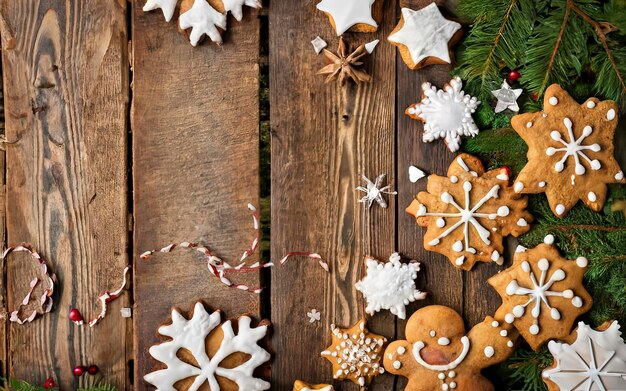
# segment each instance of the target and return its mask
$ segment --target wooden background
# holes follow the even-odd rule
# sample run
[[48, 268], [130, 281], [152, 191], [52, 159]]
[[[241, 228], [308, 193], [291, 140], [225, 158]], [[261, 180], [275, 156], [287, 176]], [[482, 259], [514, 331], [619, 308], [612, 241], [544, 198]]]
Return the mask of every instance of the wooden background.
[[[261, 11], [247, 9], [241, 24], [230, 17], [223, 47], [208, 43], [193, 49], [160, 12], [143, 13], [143, 0], [128, 2], [124, 0], [0, 0], [0, 12], [11, 31], [4, 30], [2, 57], [7, 152], [0, 154], [0, 166], [4, 169], [0, 231], [5, 245], [29, 241], [49, 258], [60, 280], [53, 313], [24, 326], [1, 323], [0, 356], [2, 374], [41, 384], [50, 375], [66, 390], [96, 380], [71, 376], [74, 365], [99, 365], [101, 380], [123, 389], [150, 389], [141, 377], [155, 366], [146, 349], [159, 341], [155, 329], [167, 320], [172, 305], [187, 311], [199, 298], [231, 318], [246, 313], [273, 321], [271, 377], [273, 390], [290, 390], [296, 377], [310, 382], [331, 382], [331, 365], [317, 355], [330, 343], [329, 325], [349, 326], [363, 316], [364, 302], [353, 286], [363, 275], [365, 254], [384, 260], [396, 250], [423, 263], [417, 286], [430, 293], [428, 299], [410, 306], [409, 314], [422, 305], [434, 303], [452, 306], [473, 326], [500, 303], [485, 282], [499, 267], [481, 264], [470, 274], [454, 269], [443, 256], [422, 250], [422, 229], [403, 211], [417, 192], [424, 189], [426, 181], [410, 184], [407, 171], [412, 164], [430, 173], [444, 174], [453, 156], [441, 142], [425, 144], [420, 141], [421, 124], [402, 114], [409, 104], [419, 100], [421, 83], [428, 80], [439, 86], [448, 80], [449, 67], [439, 65], [411, 72], [386, 39], [398, 20], [400, 6], [413, 5], [397, 0], [378, 1], [374, 14], [381, 25], [375, 34], [346, 33], [346, 40], [356, 46], [379, 38], [382, 42], [365, 62], [374, 82], [358, 86], [326, 85], [316, 71], [324, 65], [323, 56], [316, 56], [309, 42], [320, 34], [334, 51], [338, 41], [326, 17], [315, 9], [316, 0], [273, 0]], [[301, 258], [237, 281], [269, 287], [262, 296], [226, 288], [207, 272], [204, 261], [184, 252], [158, 255], [145, 263], [137, 258], [144, 251], [184, 240], [202, 241], [225, 259], [237, 259], [254, 235], [245, 204], [259, 204], [259, 79], [262, 69], [269, 69], [272, 149], [271, 260], [276, 262], [289, 250], [317, 251], [329, 260], [332, 272], [326, 275], [317, 264]], [[119, 284], [121, 269], [130, 262], [134, 265], [132, 290], [110, 306], [108, 317], [93, 330], [73, 326], [67, 316], [69, 308], [80, 307], [88, 318], [96, 311], [96, 295]], [[372, 179], [384, 172], [399, 194], [389, 198], [389, 208], [364, 208], [355, 189], [363, 173]], [[26, 258], [14, 255], [4, 271], [2, 309], [14, 308], [24, 295], [25, 276], [33, 272]], [[370, 329], [392, 339], [403, 336], [405, 323], [385, 312], [370, 318]], [[403, 380], [386, 375], [377, 378], [371, 390], [403, 389]], [[321, 323], [309, 324], [306, 313], [314, 308], [322, 313]], [[133, 306], [133, 320], [121, 318], [119, 309]], [[351, 383], [334, 383], [337, 390], [357, 390]], [[5, 44], [10, 32], [16, 40], [14, 49]], [[261, 48], [269, 39], [269, 57]]]

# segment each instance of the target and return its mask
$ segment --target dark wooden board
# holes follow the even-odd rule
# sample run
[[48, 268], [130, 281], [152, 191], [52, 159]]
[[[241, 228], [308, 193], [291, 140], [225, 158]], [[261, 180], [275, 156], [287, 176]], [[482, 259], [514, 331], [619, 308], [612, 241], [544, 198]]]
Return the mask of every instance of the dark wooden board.
[[[157, 255], [144, 263], [137, 256], [145, 251], [186, 240], [204, 243], [225, 260], [236, 263], [255, 235], [247, 208], [248, 202], [258, 206], [258, 77], [259, 25], [256, 11], [246, 8], [244, 20], [237, 23], [231, 16], [222, 47], [206, 42], [194, 49], [177, 30], [175, 21], [167, 25], [160, 11], [145, 13], [141, 10], [144, 1], [135, 1], [132, 17], [133, 33], [133, 106], [132, 113], [135, 226], [134, 237], [136, 270], [135, 283], [136, 314], [135, 319], [135, 388], [141, 390], [149, 388], [142, 377], [158, 365], [148, 354], [149, 347], [160, 341], [156, 333], [158, 326], [168, 321], [171, 307], [175, 306], [187, 312], [197, 300], [202, 299], [213, 309], [221, 309], [226, 317], [235, 317], [243, 313], [260, 314], [260, 300], [258, 295], [224, 287], [207, 269], [206, 262], [190, 250]], [[234, 278], [238, 283], [259, 284], [258, 272]]]
[[[347, 33], [344, 39], [354, 47], [379, 38], [381, 42], [372, 55], [366, 58], [366, 69], [373, 77], [373, 83], [357, 86], [352, 83], [343, 88], [335, 84], [324, 84], [324, 77], [315, 73], [326, 64], [323, 55], [316, 56], [310, 41], [319, 35], [328, 42], [330, 50], [336, 51], [338, 39], [324, 14], [316, 10], [314, 1], [272, 0], [270, 11], [270, 76], [272, 151], [272, 257], [275, 262], [287, 251], [306, 250], [318, 252], [330, 262], [331, 273], [327, 274], [313, 261], [295, 258], [285, 265], [273, 269], [271, 306], [276, 338], [272, 341], [276, 353], [272, 370], [273, 390], [291, 390], [296, 379], [314, 382], [332, 382], [331, 364], [318, 354], [330, 344], [330, 323], [347, 328], [364, 315], [364, 302], [361, 294], [355, 290], [354, 283], [365, 275], [364, 256], [368, 254], [385, 261], [395, 249], [395, 197], [388, 197], [389, 209], [383, 209], [375, 204], [369, 210], [357, 201], [363, 194], [354, 189], [363, 184], [361, 173], [374, 180], [378, 174], [386, 174], [395, 188], [395, 55], [395, 49], [384, 42], [395, 21], [395, 1], [387, 1], [377, 10], [381, 28], [375, 34]], [[395, 319], [387, 312], [375, 315], [368, 324], [372, 331], [392, 337], [395, 332]], [[383, 376], [376, 379], [371, 390], [393, 390], [393, 376]], [[310, 324], [306, 315], [313, 307], [321, 312], [322, 322]], [[347, 382], [334, 382], [336, 390], [350, 390], [358, 388]]]
[[[11, 0], [0, 2], [0, 10], [14, 34], [16, 47], [3, 49], [3, 72], [5, 96], [7, 149], [6, 153], [7, 219], [8, 244], [30, 241], [51, 263], [60, 280], [55, 296], [54, 312], [27, 325], [10, 324], [8, 338], [9, 376], [41, 384], [51, 375], [65, 389], [76, 389], [80, 382], [70, 373], [73, 366], [97, 364], [106, 381], [122, 389], [129, 385], [126, 362], [127, 349], [126, 338], [132, 323], [121, 318], [119, 310], [130, 301], [128, 295], [110, 305], [109, 315], [96, 329], [78, 328], [68, 320], [68, 309], [78, 306], [88, 319], [97, 314], [97, 295], [120, 284], [122, 268], [128, 263], [127, 122], [129, 90], [127, 47], [126, 1], [89, 0], [72, 2], [57, 0], [41, 2]], [[34, 269], [27, 257], [16, 255], [9, 260], [7, 274], [8, 306], [13, 309], [23, 298]], [[83, 378], [81, 385], [94, 380]]]

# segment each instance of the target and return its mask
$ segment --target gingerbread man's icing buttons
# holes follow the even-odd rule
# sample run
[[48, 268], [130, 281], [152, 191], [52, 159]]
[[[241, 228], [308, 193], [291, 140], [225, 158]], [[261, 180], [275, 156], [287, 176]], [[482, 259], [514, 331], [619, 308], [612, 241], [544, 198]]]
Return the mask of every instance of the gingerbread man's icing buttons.
[[516, 193], [509, 183], [509, 169], [502, 168], [485, 172], [481, 162], [476, 157], [466, 154], [461, 154], [454, 159], [449, 168], [447, 177], [432, 175], [428, 177], [427, 191], [419, 193], [416, 198], [407, 209], [408, 213], [416, 217], [418, 225], [428, 228], [424, 237], [424, 248], [446, 255], [454, 266], [469, 271], [477, 261], [503, 263], [503, 237], [509, 235], [518, 236], [528, 231], [532, 220], [532, 215], [526, 211], [527, 199]]
[[626, 183], [623, 173], [614, 157], [614, 135], [617, 124], [617, 104], [612, 101], [600, 101], [593, 97], [580, 105], [559, 86], [555, 84], [547, 88], [544, 99], [544, 112], [527, 113], [514, 116], [511, 121], [512, 126], [528, 145], [528, 163], [522, 170], [517, 178], [514, 187], [517, 192], [530, 194], [545, 193], [554, 214], [558, 217], [563, 217], [580, 200], [594, 211], [601, 211], [606, 200], [607, 184], [614, 183]]
[[573, 260], [568, 260], [562, 257], [554, 245], [552, 236], [548, 235], [543, 243], [532, 249], [524, 249], [516, 252], [512, 266], [487, 280], [501, 295], [503, 302], [494, 317], [500, 321], [514, 325], [522, 336], [534, 350], [539, 349], [547, 340], [564, 338], [570, 334], [575, 318], [591, 309], [592, 299], [583, 286], [583, 277], [588, 265], [587, 259], [583, 257]]
[[331, 325], [332, 335], [332, 343], [327, 349], [321, 352], [321, 356], [330, 361], [333, 367], [333, 375], [335, 379], [344, 380], [349, 380], [362, 387], [368, 385], [374, 377], [384, 373], [384, 369], [381, 363], [384, 347], [387, 341], [385, 337], [369, 332], [366, 327], [366, 319], [362, 319], [347, 330]]
[[462, 318], [451, 308], [435, 305], [425, 307], [415, 312], [407, 322], [406, 331], [407, 340], [396, 341], [390, 344], [385, 351], [383, 364], [388, 372], [408, 378], [407, 391], [457, 390], [456, 391], [494, 390], [493, 385], [480, 374], [481, 369], [494, 365], [508, 358], [513, 351], [514, 329], [509, 324], [498, 322], [490, 316], [474, 327], [466, 335]]

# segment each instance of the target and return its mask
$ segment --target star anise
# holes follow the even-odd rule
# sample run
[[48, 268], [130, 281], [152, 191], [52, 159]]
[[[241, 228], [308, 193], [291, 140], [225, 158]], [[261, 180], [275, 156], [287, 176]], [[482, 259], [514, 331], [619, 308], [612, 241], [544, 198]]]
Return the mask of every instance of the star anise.
[[325, 56], [328, 64], [318, 72], [318, 74], [327, 75], [326, 83], [336, 81], [343, 86], [350, 77], [355, 83], [360, 84], [360, 82], [370, 82], [372, 77], [365, 72], [356, 68], [364, 64], [360, 60], [367, 52], [364, 45], [361, 45], [355, 50], [348, 55], [348, 47], [340, 37], [338, 49], [336, 54], [326, 49], [323, 50]]

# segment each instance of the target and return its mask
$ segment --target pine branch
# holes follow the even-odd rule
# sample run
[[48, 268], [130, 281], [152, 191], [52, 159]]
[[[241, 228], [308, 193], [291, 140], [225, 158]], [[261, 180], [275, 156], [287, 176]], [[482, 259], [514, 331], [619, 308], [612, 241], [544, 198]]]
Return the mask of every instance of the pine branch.
[[491, 49], [483, 66], [483, 71], [481, 77], [481, 89], [483, 89], [485, 85], [487, 76], [489, 72], [490, 67], [493, 66], [493, 57], [495, 53], [501, 38], [502, 38], [502, 34], [509, 20], [512, 11], [517, 3], [517, 0], [511, 0], [510, 4], [504, 16], [504, 19], [500, 28], [497, 33], [494, 41], [491, 47]]
[[[551, 55], [548, 64], [541, 86], [539, 90], [542, 93], [547, 88], [549, 79], [554, 65], [555, 60], [563, 38], [568, 21], [570, 12], [570, 7], [566, 7], [562, 23]], [[570, 1], [568, 0], [568, 5]]]

